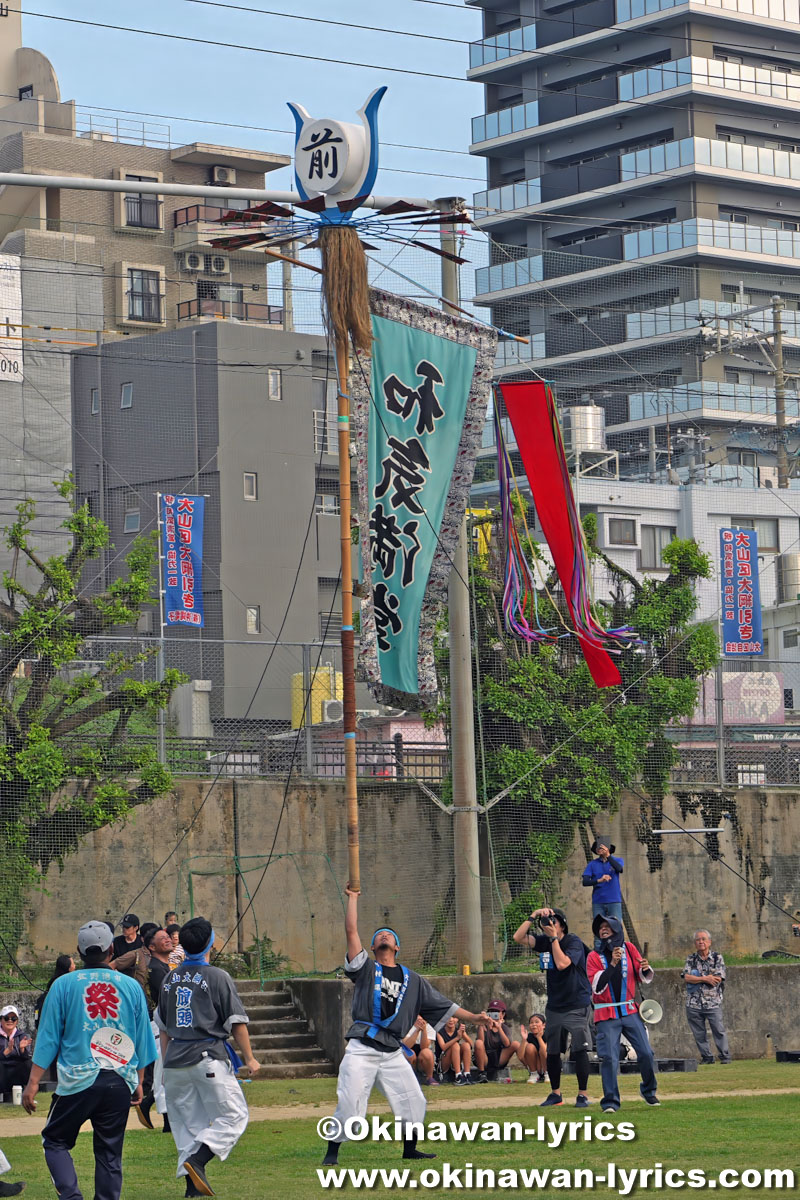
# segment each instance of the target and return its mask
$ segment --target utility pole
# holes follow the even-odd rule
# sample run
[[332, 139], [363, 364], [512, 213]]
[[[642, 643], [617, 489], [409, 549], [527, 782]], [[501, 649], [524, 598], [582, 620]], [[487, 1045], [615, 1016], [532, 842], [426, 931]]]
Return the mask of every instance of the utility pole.
[[[450, 686], [451, 694], [451, 747], [453, 790], [453, 827], [457, 964], [478, 973], [483, 969], [479, 848], [472, 673], [472, 648], [468, 578], [468, 529], [465, 515], [451, 570], [448, 589]], [[458, 264], [442, 258], [442, 295], [445, 307], [460, 304]], [[442, 225], [440, 234], [442, 249], [452, 254], [457, 253], [457, 235], [452, 225]], [[436, 205], [444, 210], [458, 211], [464, 202], [460, 197], [437, 199]]]
[[778, 488], [788, 489], [788, 461], [786, 445], [785, 373], [783, 342], [782, 311], [784, 307], [782, 297], [774, 294], [771, 301], [773, 324], [773, 344], [775, 395], [776, 434], [777, 442], [777, 466]]

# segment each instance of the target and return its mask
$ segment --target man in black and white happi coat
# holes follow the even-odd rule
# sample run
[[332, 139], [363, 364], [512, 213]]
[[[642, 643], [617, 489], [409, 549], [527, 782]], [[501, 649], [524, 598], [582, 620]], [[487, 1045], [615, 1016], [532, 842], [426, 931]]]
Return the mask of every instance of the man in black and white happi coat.
[[187, 1176], [185, 1196], [214, 1196], [205, 1170], [214, 1157], [224, 1161], [244, 1132], [248, 1122], [248, 1108], [232, 1065], [227, 1039], [233, 1036], [243, 1057], [243, 1067], [253, 1075], [260, 1068], [252, 1053], [247, 1027], [248, 1018], [231, 977], [222, 969], [209, 965], [208, 959], [215, 938], [211, 924], [205, 918], [195, 917], [180, 928], [180, 941], [186, 955], [179, 966], [164, 977], [154, 1018], [160, 1032], [166, 1104], [178, 1153], [178, 1176]]
[[[442, 995], [415, 972], [397, 962], [400, 940], [395, 931], [387, 927], [377, 929], [372, 938], [373, 962], [363, 947], [357, 926], [358, 893], [348, 886], [345, 925], [347, 949], [345, 972], [354, 985], [352, 1008], [353, 1023], [346, 1035], [347, 1047], [339, 1069], [337, 1088], [338, 1102], [332, 1125], [337, 1126], [336, 1136], [329, 1141], [325, 1164], [336, 1163], [341, 1142], [346, 1139], [346, 1122], [353, 1117], [364, 1117], [373, 1085], [377, 1083], [386, 1097], [397, 1120], [419, 1124], [425, 1118], [426, 1100], [412, 1068], [401, 1047], [401, 1042], [417, 1015], [421, 1015], [438, 1032], [452, 1015], [463, 1021], [486, 1026], [489, 1019], [486, 1013], [475, 1014], [460, 1007]], [[404, 1140], [403, 1158], [432, 1158], [416, 1149], [417, 1137]]]

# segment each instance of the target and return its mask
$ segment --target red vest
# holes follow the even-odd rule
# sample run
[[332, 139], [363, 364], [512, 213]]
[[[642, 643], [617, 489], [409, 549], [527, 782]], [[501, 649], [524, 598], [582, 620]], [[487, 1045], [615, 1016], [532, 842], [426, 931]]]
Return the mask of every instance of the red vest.
[[[605, 971], [611, 960], [604, 962], [598, 951], [592, 950], [587, 959], [587, 972], [593, 993], [594, 1021], [599, 1022], [620, 1016], [631, 1015], [638, 1012], [638, 1005], [634, 999], [636, 986], [640, 973], [641, 956], [633, 944], [625, 942], [623, 948], [627, 955], [627, 972], [623, 977], [623, 994], [618, 998], [622, 1003], [612, 1008], [610, 1003], [617, 1000], [609, 985], [595, 993], [594, 981]], [[601, 1006], [603, 1001], [608, 1002], [608, 1007]]]

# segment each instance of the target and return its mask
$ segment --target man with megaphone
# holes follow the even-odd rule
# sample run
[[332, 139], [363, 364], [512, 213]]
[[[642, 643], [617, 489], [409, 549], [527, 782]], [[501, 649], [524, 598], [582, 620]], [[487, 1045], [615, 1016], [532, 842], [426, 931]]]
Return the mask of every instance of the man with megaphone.
[[658, 1106], [656, 1064], [635, 996], [637, 982], [652, 982], [654, 971], [632, 943], [625, 941], [621, 921], [601, 914], [593, 920], [592, 930], [601, 947], [588, 953], [587, 972], [592, 989], [592, 999], [597, 1037], [597, 1052], [601, 1060], [601, 1077], [603, 1085], [602, 1112], [616, 1112], [621, 1105], [618, 1080], [621, 1034], [625, 1036], [636, 1052], [642, 1081], [639, 1089], [647, 1105]]

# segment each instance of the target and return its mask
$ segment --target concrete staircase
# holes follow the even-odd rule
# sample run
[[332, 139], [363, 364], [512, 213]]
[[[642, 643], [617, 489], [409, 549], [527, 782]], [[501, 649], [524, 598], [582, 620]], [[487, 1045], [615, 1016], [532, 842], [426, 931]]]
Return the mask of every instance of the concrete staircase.
[[337, 1069], [316, 1043], [307, 1023], [294, 1005], [290, 993], [282, 981], [267, 981], [262, 988], [258, 980], [237, 980], [236, 986], [250, 1020], [249, 1033], [254, 1055], [262, 1065], [258, 1078], [309, 1078], [334, 1075]]

